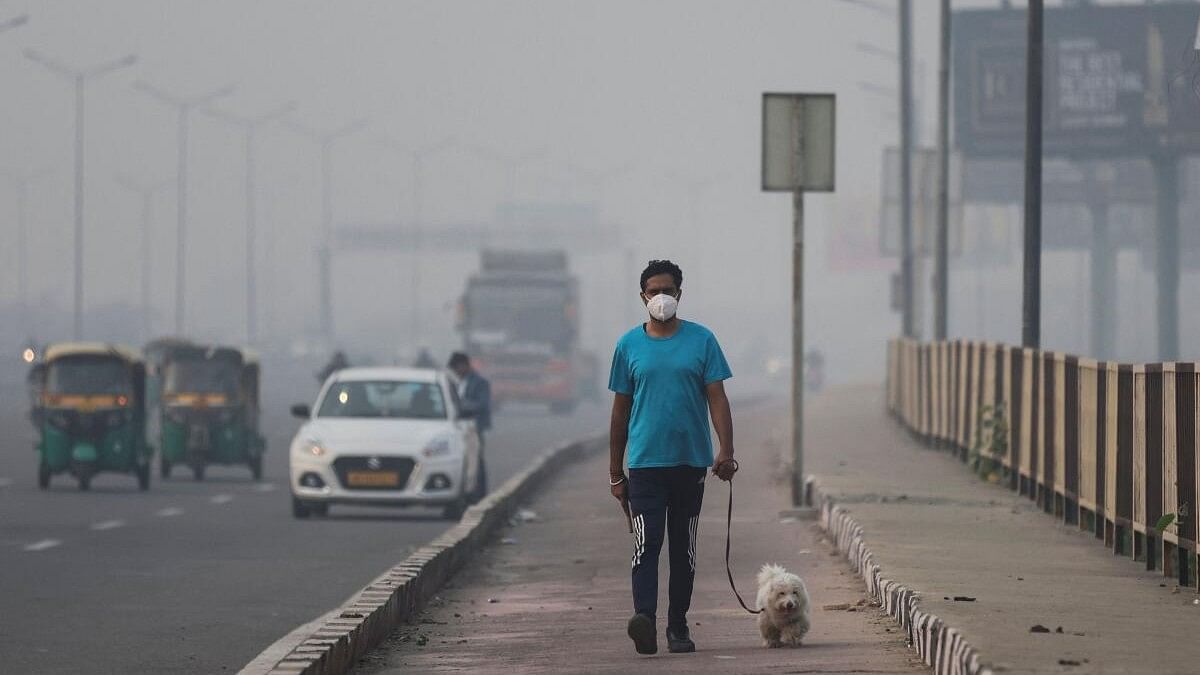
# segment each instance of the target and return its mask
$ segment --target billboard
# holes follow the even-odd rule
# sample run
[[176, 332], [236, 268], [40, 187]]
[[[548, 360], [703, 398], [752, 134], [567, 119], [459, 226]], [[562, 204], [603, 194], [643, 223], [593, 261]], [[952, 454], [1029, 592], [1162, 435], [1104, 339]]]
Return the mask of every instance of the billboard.
[[[1195, 28], [1200, 20], [1200, 4], [1175, 2], [1161, 4], [1057, 7], [1045, 9], [1044, 94], [1044, 153], [1072, 157], [1147, 156], [1165, 151], [1177, 153], [1200, 152], [1200, 94], [1195, 86], [1200, 73], [1195, 47]], [[1021, 157], [1024, 148], [1026, 13], [1023, 9], [956, 10], [953, 19], [955, 133], [958, 147], [967, 156]]]

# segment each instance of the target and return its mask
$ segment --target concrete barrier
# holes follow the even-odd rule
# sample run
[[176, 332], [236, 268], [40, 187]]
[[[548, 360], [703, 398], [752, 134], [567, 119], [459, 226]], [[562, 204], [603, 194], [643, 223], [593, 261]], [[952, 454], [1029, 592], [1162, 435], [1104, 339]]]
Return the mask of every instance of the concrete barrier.
[[993, 675], [993, 669], [965, 639], [960, 631], [936, 616], [920, 609], [918, 593], [896, 581], [885, 577], [880, 564], [865, 541], [863, 528], [830, 496], [822, 493], [819, 483], [810, 476], [806, 482], [806, 493], [815, 505], [819, 506], [819, 525], [866, 584], [871, 597], [879, 602], [883, 610], [905, 631], [909, 644], [936, 675]]
[[348, 672], [366, 652], [378, 645], [438, 591], [453, 574], [484, 546], [491, 535], [504, 524], [537, 486], [565, 464], [606, 446], [606, 435], [553, 447], [542, 454], [527, 467], [466, 512], [458, 524], [372, 581], [337, 610], [331, 613], [268, 670], [272, 675], [334, 675]]

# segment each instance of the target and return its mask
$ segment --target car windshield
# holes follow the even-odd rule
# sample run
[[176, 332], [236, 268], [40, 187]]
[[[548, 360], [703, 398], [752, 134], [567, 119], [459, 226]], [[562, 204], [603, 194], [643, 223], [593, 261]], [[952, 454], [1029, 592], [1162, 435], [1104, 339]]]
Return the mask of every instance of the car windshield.
[[237, 394], [238, 388], [239, 370], [235, 364], [217, 360], [179, 360], [170, 362], [165, 371], [164, 390], [169, 393], [217, 393], [233, 396]]
[[132, 393], [132, 380], [129, 367], [125, 362], [115, 359], [103, 357], [74, 357], [57, 360], [49, 365], [46, 378], [46, 392], [52, 394], [98, 394], [103, 395], [128, 394]]
[[333, 384], [323, 398], [317, 417], [429, 419], [443, 419], [447, 417], [442, 389], [437, 383], [402, 381], [344, 381]]

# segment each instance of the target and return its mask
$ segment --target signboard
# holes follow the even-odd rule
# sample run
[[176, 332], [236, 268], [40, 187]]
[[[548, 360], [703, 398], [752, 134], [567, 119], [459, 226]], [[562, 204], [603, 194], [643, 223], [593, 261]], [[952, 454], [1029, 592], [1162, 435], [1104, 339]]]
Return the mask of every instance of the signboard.
[[[1193, 47], [1195, 26], [1200, 22], [1200, 3], [1165, 3], [1161, 4], [1057, 7], [1045, 9], [1044, 150], [1047, 155], [1078, 156], [1143, 156], [1162, 151], [1181, 153], [1200, 151], [1200, 100], [1193, 84], [1200, 70]], [[1022, 9], [957, 10], [953, 17], [955, 131], [958, 147], [967, 155], [1020, 157], [1024, 154], [1026, 11]]]
[[767, 191], [833, 191], [835, 178], [835, 97], [831, 94], [795, 94], [765, 93], [763, 97], [762, 142], [762, 190]]

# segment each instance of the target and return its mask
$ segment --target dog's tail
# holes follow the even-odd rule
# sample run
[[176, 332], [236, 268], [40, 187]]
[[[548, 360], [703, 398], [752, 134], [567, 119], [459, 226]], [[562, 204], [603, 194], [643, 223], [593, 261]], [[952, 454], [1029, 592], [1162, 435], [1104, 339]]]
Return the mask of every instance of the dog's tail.
[[770, 579], [774, 578], [787, 573], [784, 568], [776, 564], [764, 564], [760, 570], [757, 577], [757, 582], [760, 587], [766, 585]]

